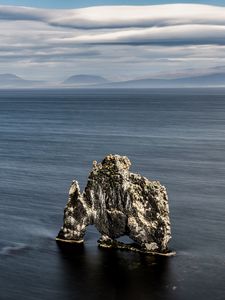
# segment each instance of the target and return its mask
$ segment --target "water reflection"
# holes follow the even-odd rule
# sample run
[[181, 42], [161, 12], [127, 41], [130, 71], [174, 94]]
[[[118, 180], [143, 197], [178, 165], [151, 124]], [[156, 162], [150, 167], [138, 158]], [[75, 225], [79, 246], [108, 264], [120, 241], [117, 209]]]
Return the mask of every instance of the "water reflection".
[[61, 264], [62, 264], [64, 289], [67, 293], [67, 296], [73, 299], [100, 299], [104, 298], [111, 299], [165, 299], [166, 295], [168, 300], [168, 281], [170, 274], [169, 261], [173, 258], [157, 257], [112, 249], [104, 249], [96, 248], [96, 252], [83, 245], [58, 244]]

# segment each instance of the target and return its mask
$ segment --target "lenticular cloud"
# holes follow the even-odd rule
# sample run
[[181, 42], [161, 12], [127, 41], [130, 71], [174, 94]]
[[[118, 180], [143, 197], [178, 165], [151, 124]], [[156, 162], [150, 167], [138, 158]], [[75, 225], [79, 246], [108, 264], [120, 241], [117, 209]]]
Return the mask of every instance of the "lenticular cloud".
[[155, 27], [192, 24], [219, 25], [225, 25], [225, 8], [213, 6], [205, 5], [181, 4], [172, 4], [168, 5], [142, 6], [116, 6], [94, 7], [67, 11], [58, 18], [56, 11], [49, 15], [48, 22], [54, 25], [71, 27], [76, 28], [96, 29], [111, 28], [147, 27]]
[[191, 65], [198, 69], [207, 68], [216, 68], [225, 62], [225, 7], [221, 7], [206, 5], [184, 4], [171, 4], [167, 5], [139, 6], [103, 6], [78, 9], [46, 9], [12, 6], [0, 6], [0, 38], [1, 42], [0, 55], [0, 66], [2, 70], [9, 70], [33, 69], [42, 71], [41, 64], [45, 66], [45, 70], [54, 73], [61, 72], [62, 68], [73, 69], [89, 72], [98, 70], [102, 72], [101, 67], [107, 65], [107, 72], [117, 75], [118, 71], [124, 73], [128, 67], [136, 74], [140, 74], [157, 71], [164, 72], [172, 68], [178, 70], [187, 69]]
[[[49, 42], [55, 44], [60, 43], [71, 44], [69, 43], [100, 44], [154, 44], [158, 45], [207, 44], [225, 44], [225, 8], [206, 5], [182, 4], [172, 4], [168, 5], [142, 6], [106, 6], [67, 10], [57, 10], [30, 8], [24, 7], [0, 6], [0, 21], [16, 22], [20, 21], [29, 22], [37, 22], [42, 23], [49, 28], [49, 31], [64, 29], [68, 28], [71, 34], [63, 37], [60, 35], [55, 34]], [[29, 35], [29, 28], [27, 32]]]
[[115, 28], [144, 27], [182, 25], [190, 24], [221, 25], [225, 26], [225, 8], [221, 7], [206, 5], [184, 4], [170, 4], [168, 5], [140, 6], [104, 6], [85, 8], [80, 9], [60, 10], [41, 9], [24, 7], [0, 6], [0, 19], [19, 20], [32, 20], [44, 22], [54, 26], [58, 26], [75, 28], [94, 29]]

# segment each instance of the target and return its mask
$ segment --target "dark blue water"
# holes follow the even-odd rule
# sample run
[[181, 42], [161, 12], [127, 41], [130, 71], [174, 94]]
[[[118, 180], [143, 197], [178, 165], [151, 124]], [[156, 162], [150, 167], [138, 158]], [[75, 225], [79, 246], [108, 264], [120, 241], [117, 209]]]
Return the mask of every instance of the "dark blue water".
[[[116, 91], [70, 91], [0, 91], [0, 300], [24, 299], [28, 300], [97, 299], [156, 299], [193, 300], [198, 299], [221, 300], [225, 299], [225, 126], [225, 91], [162, 91]], [[127, 155], [133, 162], [132, 170], [153, 179], [157, 179], [167, 186], [169, 195], [173, 238], [169, 246], [177, 251], [177, 256], [172, 258], [155, 258], [134, 253], [99, 249], [96, 242], [99, 236], [93, 227], [89, 227], [85, 245], [72, 249], [60, 249], [54, 239], [62, 223], [63, 209], [66, 203], [68, 189], [71, 181], [75, 178], [84, 186], [93, 160], [100, 160], [108, 153]]]

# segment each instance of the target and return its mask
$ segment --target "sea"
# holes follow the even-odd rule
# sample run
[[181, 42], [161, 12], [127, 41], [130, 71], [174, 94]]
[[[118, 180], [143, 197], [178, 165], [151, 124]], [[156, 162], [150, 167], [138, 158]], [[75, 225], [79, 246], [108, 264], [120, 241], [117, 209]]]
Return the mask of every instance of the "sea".
[[[80, 89], [54, 90], [0, 90], [0, 300], [81, 300], [85, 299], [130, 300], [225, 300], [225, 89], [109, 90]], [[63, 211], [68, 198], [68, 190], [73, 179], [78, 180], [83, 190], [94, 159], [99, 162], [109, 153], [128, 156], [132, 163], [131, 170], [152, 179], [160, 181], [168, 190], [172, 231], [171, 250], [176, 251], [176, 257], [166, 257], [152, 256], [119, 250], [97, 248], [97, 241], [100, 235], [93, 226], [88, 227], [84, 245], [70, 246], [63, 246], [56, 243], [55, 238], [63, 222]]]

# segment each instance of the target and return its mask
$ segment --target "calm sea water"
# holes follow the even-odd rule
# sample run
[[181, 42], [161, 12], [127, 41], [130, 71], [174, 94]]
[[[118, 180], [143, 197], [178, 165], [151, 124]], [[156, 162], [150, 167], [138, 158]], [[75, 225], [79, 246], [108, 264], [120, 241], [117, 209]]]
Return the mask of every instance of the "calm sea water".
[[[114, 91], [107, 90], [69, 91], [49, 91], [0, 91], [0, 271], [0, 300], [24, 299], [28, 300], [97, 299], [156, 299], [193, 300], [198, 299], [225, 300], [225, 124], [225, 91], [173, 90], [160, 92], [152, 90]], [[61, 225], [70, 182], [75, 178], [84, 186], [93, 160], [100, 160], [108, 153], [127, 155], [133, 163], [132, 170], [153, 179], [157, 179], [167, 186], [169, 196], [173, 238], [169, 246], [177, 251], [177, 256], [172, 258], [155, 258], [134, 253], [111, 250], [102, 250], [97, 247], [98, 232], [92, 227], [88, 228], [85, 245], [72, 249], [60, 249], [54, 239]]]

